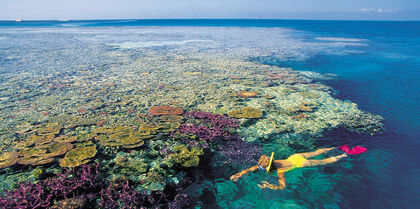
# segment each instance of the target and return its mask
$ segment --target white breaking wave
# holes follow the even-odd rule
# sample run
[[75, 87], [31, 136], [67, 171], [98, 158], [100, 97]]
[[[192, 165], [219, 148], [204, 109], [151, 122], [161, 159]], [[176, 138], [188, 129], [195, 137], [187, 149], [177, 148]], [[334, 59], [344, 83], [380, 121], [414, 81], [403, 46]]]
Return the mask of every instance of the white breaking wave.
[[368, 41], [365, 39], [351, 38], [347, 38], [333, 37], [319, 37], [315, 38], [317, 40], [330, 41], [347, 42], [357, 42]]
[[198, 40], [192, 40], [172, 41], [152, 41], [134, 42], [130, 42], [116, 43], [108, 44], [108, 45], [119, 48], [124, 49], [140, 48], [153, 47], [163, 46], [170, 45], [182, 45], [190, 43], [202, 42], [206, 42], [211, 40], [200, 40], [196, 39]]

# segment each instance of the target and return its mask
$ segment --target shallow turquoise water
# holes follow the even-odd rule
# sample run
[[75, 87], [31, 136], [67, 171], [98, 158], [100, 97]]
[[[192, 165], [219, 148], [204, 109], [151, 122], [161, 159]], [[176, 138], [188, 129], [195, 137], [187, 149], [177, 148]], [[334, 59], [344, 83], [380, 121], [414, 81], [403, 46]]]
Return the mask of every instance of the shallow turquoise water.
[[[336, 97], [357, 103], [361, 109], [384, 117], [387, 131], [379, 136], [365, 136], [338, 130], [329, 131], [323, 138], [317, 139], [317, 145], [322, 146], [341, 145], [345, 143], [352, 145], [359, 144], [367, 146], [369, 150], [366, 154], [350, 158], [328, 166], [295, 170], [285, 175], [289, 186], [285, 191], [276, 192], [260, 189], [255, 185], [263, 180], [276, 181], [274, 176], [269, 177], [263, 173], [255, 173], [242, 179], [237, 183], [227, 181], [227, 174], [233, 173], [232, 169], [211, 162], [206, 174], [200, 174], [195, 184], [188, 189], [192, 192], [201, 192], [199, 206], [203, 208], [277, 208], [281, 207], [296, 208], [415, 208], [420, 203], [419, 182], [420, 171], [419, 164], [419, 114], [420, 100], [419, 96], [420, 66], [420, 22], [302, 21], [248, 20], [159, 20], [141, 21], [128, 21], [72, 21], [67, 23], [57, 22], [0, 22], [0, 64], [2, 73], [23, 69], [37, 71], [41, 75], [47, 75], [52, 72], [61, 71], [71, 73], [73, 66], [100, 62], [101, 55], [88, 57], [78, 54], [66, 53], [51, 57], [45, 62], [35, 55], [40, 49], [47, 50], [67, 47], [81, 51], [85, 54], [94, 54], [97, 46], [93, 44], [90, 49], [83, 49], [84, 44], [80, 44], [80, 40], [94, 43], [123, 42], [139, 38], [129, 35], [131, 30], [139, 30], [141, 26], [154, 26], [144, 28], [143, 38], [158, 41], [174, 41], [160, 46], [171, 48], [176, 48], [180, 40], [199, 40], [205, 38], [228, 43], [217, 47], [233, 48], [247, 44], [259, 49], [271, 49], [271, 53], [248, 57], [249, 60], [270, 65], [290, 67], [297, 70], [336, 74], [335, 79], [324, 81], [338, 91]], [[282, 149], [274, 144], [265, 144], [264, 149], [265, 154]], [[118, 58], [111, 58], [107, 61], [118, 62]], [[161, 26], [191, 26], [189, 27], [163, 27]], [[88, 33], [99, 35], [93, 39]], [[19, 57], [22, 53], [33, 56]], [[48, 69], [47, 66], [59, 66]], [[132, 53], [133, 57], [140, 54]], [[158, 42], [148, 42], [152, 45]]]

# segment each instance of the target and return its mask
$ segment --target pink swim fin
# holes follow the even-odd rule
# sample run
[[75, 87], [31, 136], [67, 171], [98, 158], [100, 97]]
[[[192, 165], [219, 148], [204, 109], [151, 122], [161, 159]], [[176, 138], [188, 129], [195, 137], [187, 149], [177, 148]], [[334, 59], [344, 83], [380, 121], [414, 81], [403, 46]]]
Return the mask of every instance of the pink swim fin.
[[367, 151], [367, 148], [359, 146], [355, 146], [354, 148], [350, 150], [350, 148], [346, 145], [342, 146], [338, 146], [339, 149], [345, 152], [350, 155], [360, 154]]

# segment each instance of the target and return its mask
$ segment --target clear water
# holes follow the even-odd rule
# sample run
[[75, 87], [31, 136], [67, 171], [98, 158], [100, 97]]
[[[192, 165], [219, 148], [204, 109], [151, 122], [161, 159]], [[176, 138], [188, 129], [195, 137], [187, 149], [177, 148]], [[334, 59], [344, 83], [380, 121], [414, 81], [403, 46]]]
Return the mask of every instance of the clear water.
[[[300, 169], [286, 173], [288, 188], [283, 191], [260, 190], [256, 185], [262, 180], [276, 181], [275, 177], [260, 173], [252, 174], [235, 183], [228, 181], [228, 176], [234, 172], [228, 167], [209, 167], [204, 174], [188, 190], [200, 192], [198, 207], [207, 208], [369, 208], [416, 208], [420, 203], [419, 135], [420, 79], [420, 22], [331, 21], [253, 20], [120, 20], [110, 21], [99, 21], [41, 22], [0, 22], [0, 79], [2, 90], [19, 87], [9, 86], [9, 78], [22, 79], [12, 84], [36, 89], [36, 85], [29, 84], [24, 80], [31, 79], [77, 74], [77, 70], [91, 68], [117, 79], [124, 79], [117, 70], [108, 72], [106, 66], [125, 64], [142, 56], [152, 48], [160, 53], [208, 53], [213, 51], [217, 54], [274, 66], [290, 67], [295, 70], [337, 74], [334, 79], [323, 81], [339, 92], [334, 97], [356, 103], [360, 109], [383, 116], [387, 131], [381, 135], [367, 136], [332, 130], [325, 133], [323, 137], [317, 139], [317, 146], [329, 146], [362, 144], [370, 149], [367, 153], [344, 160], [332, 166]], [[277, 148], [275, 144], [267, 144], [264, 151]], [[12, 117], [2, 120], [11, 124], [15, 122]], [[3, 105], [2, 117], [8, 116]], [[119, 56], [112, 55], [115, 50], [119, 51]]]

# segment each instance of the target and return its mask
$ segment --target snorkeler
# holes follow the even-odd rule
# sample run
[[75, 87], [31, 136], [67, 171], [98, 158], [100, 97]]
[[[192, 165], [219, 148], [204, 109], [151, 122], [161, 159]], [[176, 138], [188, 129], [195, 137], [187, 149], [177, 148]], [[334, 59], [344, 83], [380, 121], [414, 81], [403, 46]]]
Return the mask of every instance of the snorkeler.
[[335, 148], [325, 148], [319, 149], [313, 152], [301, 153], [296, 153], [292, 155], [288, 158], [284, 160], [273, 160], [273, 152], [271, 158], [265, 155], [262, 155], [259, 160], [257, 165], [251, 167], [231, 176], [229, 180], [237, 181], [240, 177], [249, 172], [252, 172], [259, 169], [265, 171], [276, 170], [279, 178], [279, 185], [274, 185], [269, 183], [265, 181], [258, 185], [261, 189], [263, 188], [278, 189], [282, 189], [286, 188], [286, 182], [284, 174], [286, 172], [298, 168], [313, 166], [323, 165], [335, 162], [342, 158], [347, 157], [349, 153], [349, 155], [359, 154], [365, 152], [367, 149], [363, 147], [357, 146], [352, 149], [350, 149], [347, 145], [336, 147], [346, 153], [336, 156], [330, 157], [325, 159], [317, 160], [309, 160], [308, 158], [314, 157], [323, 154]]

